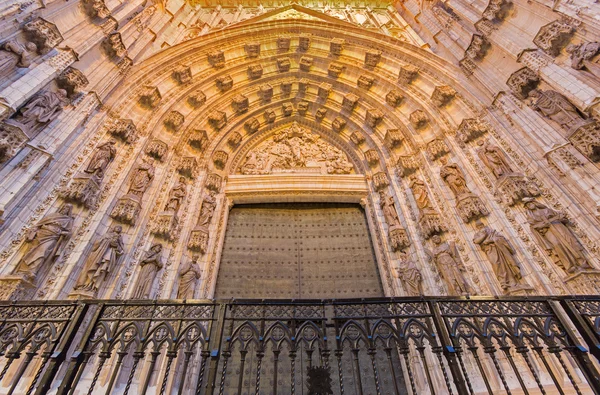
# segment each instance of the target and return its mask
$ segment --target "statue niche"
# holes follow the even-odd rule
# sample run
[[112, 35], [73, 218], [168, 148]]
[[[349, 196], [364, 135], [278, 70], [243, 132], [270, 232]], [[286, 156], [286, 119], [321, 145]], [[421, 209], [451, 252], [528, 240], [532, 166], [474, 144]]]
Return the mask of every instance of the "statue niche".
[[487, 209], [479, 197], [476, 195], [468, 188], [464, 174], [457, 164], [453, 163], [447, 163], [446, 158], [441, 158], [442, 166], [440, 170], [440, 176], [446, 183], [453, 193], [456, 200], [456, 207], [462, 220], [466, 222], [488, 215], [489, 213]]
[[329, 174], [349, 174], [353, 172], [353, 165], [348, 161], [347, 157], [341, 150], [322, 140], [320, 136], [301, 127], [295, 121], [290, 128], [281, 131], [261, 143], [249, 152], [239, 170], [242, 175], [254, 175], [284, 173], [306, 173]]
[[433, 205], [430, 199], [426, 185], [423, 181], [414, 176], [411, 176], [409, 186], [412, 191], [414, 198], [419, 210], [419, 225], [422, 233], [425, 238], [428, 239], [435, 234], [440, 234], [446, 231], [447, 227], [443, 222], [439, 214]]
[[190, 235], [187, 246], [190, 250], [199, 252], [204, 255], [208, 247], [209, 233], [209, 227], [216, 208], [215, 191], [209, 191], [209, 193], [205, 194], [202, 203], [196, 226], [195, 226]]
[[175, 228], [176, 229], [178, 222], [178, 212], [187, 194], [186, 177], [180, 177], [178, 182], [173, 186], [169, 192], [168, 199], [163, 211], [158, 214], [158, 217], [152, 231], [156, 235], [161, 236], [167, 239], [172, 239]]
[[142, 198], [145, 192], [150, 185], [154, 177], [155, 170], [152, 159], [145, 157], [139, 165], [135, 169], [130, 179], [129, 189], [127, 193], [119, 199], [111, 212], [110, 216], [115, 219], [124, 223], [134, 225], [138, 217], [141, 210]]

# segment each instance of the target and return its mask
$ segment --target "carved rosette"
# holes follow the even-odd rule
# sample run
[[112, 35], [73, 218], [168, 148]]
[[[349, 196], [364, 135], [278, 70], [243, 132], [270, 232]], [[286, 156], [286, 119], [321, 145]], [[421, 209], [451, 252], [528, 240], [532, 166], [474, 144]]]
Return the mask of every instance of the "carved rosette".
[[319, 85], [318, 90], [318, 94], [319, 98], [323, 99], [327, 99], [332, 89], [332, 84], [325, 82], [324, 82]]
[[578, 127], [572, 132], [568, 139], [574, 147], [593, 162], [600, 162], [600, 123], [597, 121], [592, 119]]
[[335, 56], [340, 56], [344, 48], [345, 42], [345, 40], [341, 38], [333, 38], [330, 42], [330, 53]]
[[145, 151], [146, 154], [154, 158], [162, 161], [165, 157], [168, 151], [168, 145], [163, 141], [156, 139], [152, 139], [147, 145]]
[[488, 215], [489, 212], [481, 200], [477, 195], [470, 193], [466, 193], [457, 197], [456, 204], [456, 208], [462, 220], [466, 223], [471, 221]]
[[75, 203], [83, 206], [89, 209], [95, 206], [97, 201], [100, 190], [100, 184], [98, 178], [94, 175], [81, 172], [76, 175], [65, 189], [61, 193], [61, 195], [66, 201]]
[[269, 84], [263, 84], [259, 86], [259, 91], [258, 93], [260, 98], [264, 101], [270, 101], [273, 96], [273, 87]]
[[282, 113], [284, 117], [288, 117], [292, 115], [294, 108], [292, 102], [282, 103]]
[[358, 146], [365, 142], [365, 137], [359, 132], [356, 131], [351, 134], [350, 139], [356, 146]]
[[298, 48], [302, 51], [306, 51], [310, 49], [312, 34], [308, 33], [300, 33], [299, 38]]
[[144, 107], [151, 109], [156, 108], [160, 103], [162, 97], [157, 87], [153, 86], [143, 86], [140, 93], [139, 99], [139, 103]]
[[233, 80], [231, 76], [229, 75], [225, 75], [227, 76], [221, 76], [216, 78], [216, 85], [218, 89], [222, 92], [225, 92], [229, 90], [233, 87]]
[[208, 116], [208, 122], [214, 129], [219, 130], [224, 127], [227, 122], [227, 117], [225, 112], [214, 110]]
[[376, 166], [379, 162], [379, 156], [376, 150], [374, 149], [369, 149], [371, 150], [367, 150], [364, 154], [366, 160], [371, 167], [372, 167]]
[[81, 71], [75, 68], [71, 67], [67, 67], [56, 79], [57, 86], [62, 89], [66, 91], [69, 97], [73, 96], [77, 92], [89, 84], [89, 81]]
[[459, 126], [456, 133], [456, 137], [460, 143], [465, 144], [478, 138], [489, 132], [491, 128], [489, 124], [483, 120], [479, 118], [469, 118], [463, 120]]
[[275, 122], [277, 116], [275, 111], [273, 109], [269, 109], [265, 111], [263, 115], [266, 123], [271, 123]]
[[342, 103], [342, 107], [346, 110], [350, 112], [352, 112], [355, 108], [358, 102], [359, 98], [358, 96], [352, 93], [349, 93], [344, 96]]
[[384, 142], [388, 148], [392, 149], [401, 146], [404, 140], [404, 134], [398, 129], [388, 129], [385, 136], [384, 141]]
[[536, 184], [521, 174], [508, 174], [499, 178], [496, 185], [497, 194], [499, 195], [503, 203], [512, 206], [522, 201], [522, 199], [527, 198], [536, 197], [540, 195], [540, 191]]
[[103, 47], [106, 53], [109, 58], [117, 58], [119, 59], [123, 57], [127, 54], [127, 49], [122, 40], [121, 34], [117, 32], [109, 33], [103, 43]]
[[225, 65], [225, 59], [224, 52], [221, 50], [216, 50], [208, 53], [207, 56], [208, 61], [211, 66], [218, 69], [223, 68]]
[[281, 72], [287, 72], [290, 70], [291, 66], [291, 61], [289, 57], [284, 57], [282, 58], [278, 58], [276, 61], [277, 67], [280, 73]]
[[209, 235], [208, 229], [199, 227], [193, 229], [190, 235], [187, 246], [190, 250], [198, 252], [202, 254], [206, 253], [208, 247]]
[[245, 44], [245, 51], [248, 58], [255, 58], [260, 56], [260, 43], [256, 42], [251, 42], [253, 43], [249, 43]]
[[434, 161], [441, 157], [442, 157], [449, 153], [449, 149], [447, 145], [443, 139], [437, 138], [427, 143], [427, 149], [426, 147], [428, 158], [433, 161]]
[[405, 177], [413, 173], [419, 168], [420, 164], [419, 159], [415, 156], [400, 156], [396, 164], [397, 174], [401, 177]]
[[420, 70], [419, 68], [413, 65], [408, 64], [401, 67], [399, 73], [399, 82], [407, 85], [414, 81], [417, 77]]
[[207, 176], [207, 178], [205, 182], [205, 188], [209, 189], [209, 190], [217, 192], [221, 189], [222, 183], [222, 178], [219, 174], [212, 173]]
[[117, 221], [131, 225], [135, 225], [140, 213], [141, 209], [141, 204], [140, 197], [136, 195], [131, 194], [127, 194], [120, 198], [119, 198], [116, 204], [111, 211], [110, 216]]
[[360, 75], [357, 81], [357, 86], [363, 89], [369, 90], [373, 85], [375, 80], [374, 79], [374, 78], [367, 75]]
[[228, 154], [224, 151], [216, 151], [213, 155], [212, 160], [214, 164], [217, 168], [222, 169], [224, 168], [228, 160]]
[[395, 90], [392, 90], [386, 94], [386, 103], [393, 107], [399, 107], [402, 102], [404, 98], [404, 97], [399, 91]]
[[248, 75], [250, 79], [258, 79], [262, 77], [263, 73], [263, 69], [262, 65], [258, 64], [254, 65], [248, 66]]
[[27, 39], [36, 44], [39, 53], [45, 53], [56, 47], [60, 43], [64, 40], [63, 37], [55, 24], [49, 22], [41, 18], [36, 19], [23, 25], [23, 30]]
[[344, 65], [338, 62], [331, 62], [328, 68], [328, 75], [333, 78], [338, 78], [341, 74], [344, 71], [345, 67]]
[[368, 109], [366, 114], [365, 121], [371, 128], [374, 128], [383, 121], [384, 114], [381, 110], [374, 108], [370, 108], [372, 109]]
[[260, 124], [259, 120], [255, 117], [253, 117], [246, 121], [244, 125], [244, 129], [250, 134], [256, 133], [259, 129], [260, 128]]
[[104, 126], [107, 132], [113, 136], [118, 138], [128, 144], [133, 144], [137, 139], [137, 130], [135, 125], [131, 119], [112, 118], [112, 117], [105, 122]]
[[365, 58], [364, 62], [365, 66], [370, 67], [376, 67], [379, 62], [380, 62], [382, 54], [382, 52], [378, 50], [372, 49], [368, 49], [365, 54]]
[[243, 113], [247, 111], [249, 107], [249, 98], [243, 95], [237, 95], [233, 97], [232, 102], [231, 104], [234, 111], [239, 114], [239, 113]]
[[196, 109], [200, 107], [205, 104], [206, 100], [206, 95], [201, 90], [197, 90], [191, 94], [187, 99], [187, 103], [193, 108]]
[[442, 86], [436, 86], [432, 94], [431, 99], [434, 104], [438, 107], [442, 107], [447, 105], [453, 100], [457, 93], [456, 93], [455, 89], [447, 85]]
[[312, 66], [315, 58], [307, 56], [302, 56], [299, 63], [299, 67], [301, 71], [303, 71], [308, 72]]
[[375, 188], [376, 191], [380, 191], [389, 186], [389, 181], [387, 175], [383, 172], [379, 172], [375, 174], [374, 174], [372, 178], [373, 184]]
[[188, 83], [192, 81], [192, 74], [190, 66], [180, 65], [173, 70], [171, 77], [180, 85], [183, 85]]
[[189, 156], [185, 157], [182, 157], [177, 164], [176, 169], [178, 173], [189, 178], [196, 178], [198, 171], [198, 163], [195, 157]]
[[190, 135], [190, 137], [188, 141], [188, 144], [194, 148], [201, 150], [203, 150], [206, 146], [208, 141], [207, 132], [204, 130], [193, 130]]
[[309, 102], [304, 100], [302, 101], [300, 101], [297, 106], [297, 110], [300, 115], [305, 116], [309, 109]]
[[178, 132], [184, 124], [185, 120], [184, 115], [177, 111], [170, 111], [167, 115], [163, 122], [167, 130], [174, 132]]
[[7, 121], [0, 123], [0, 163], [4, 163], [15, 155], [25, 144], [29, 139], [28, 135], [25, 132], [23, 126], [18, 123], [8, 119]]
[[522, 99], [526, 99], [531, 91], [537, 87], [540, 81], [540, 79], [536, 72], [526, 67], [518, 70], [512, 74], [507, 81], [507, 84], [511, 90], [518, 98]]
[[332, 128], [333, 132], [339, 133], [343, 131], [345, 128], [347, 123], [345, 119], [341, 117], [337, 117], [333, 120], [332, 124]]
[[570, 41], [575, 31], [575, 27], [567, 21], [563, 21], [557, 20], [541, 27], [539, 31], [533, 40], [534, 44], [547, 53], [552, 56], [558, 56], [560, 52]]
[[416, 110], [409, 115], [409, 120], [411, 124], [414, 128], [418, 130], [423, 128], [428, 124], [429, 120], [425, 112], [421, 110]]

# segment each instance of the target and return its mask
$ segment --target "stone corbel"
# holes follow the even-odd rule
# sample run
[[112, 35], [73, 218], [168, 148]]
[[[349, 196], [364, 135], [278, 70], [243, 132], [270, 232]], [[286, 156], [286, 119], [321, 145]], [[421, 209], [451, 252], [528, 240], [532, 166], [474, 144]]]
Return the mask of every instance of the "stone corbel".
[[211, 126], [217, 130], [219, 130], [224, 127], [227, 122], [227, 117], [225, 112], [214, 110], [208, 116], [208, 122]]
[[109, 33], [103, 43], [103, 47], [107, 55], [111, 58], [115, 58], [119, 59], [123, 57], [127, 54], [127, 49], [123, 43], [121, 34], [117, 32]]
[[48, 52], [64, 40], [64, 39], [57, 27], [57, 26], [41, 18], [36, 19], [23, 25], [23, 30], [28, 40], [34, 42], [38, 48], [38, 53], [43, 54]]
[[387, 147], [391, 149], [401, 146], [405, 138], [403, 133], [398, 129], [388, 129], [386, 133], [384, 138], [384, 142]]
[[178, 132], [185, 121], [184, 115], [177, 111], [172, 111], [167, 114], [167, 116], [163, 122], [165, 126], [169, 131], [174, 132]]
[[207, 176], [207, 178], [205, 182], [205, 188], [212, 191], [217, 192], [221, 190], [223, 180], [221, 176], [217, 174], [213, 173], [212, 173]]
[[178, 173], [186, 177], [193, 179], [197, 177], [199, 167], [196, 158], [191, 156], [182, 157], [176, 167]]
[[423, 128], [428, 124], [429, 120], [425, 112], [421, 110], [414, 110], [409, 116], [409, 120], [412, 126], [417, 130]]
[[368, 109], [366, 115], [365, 120], [368, 125], [372, 128], [374, 128], [383, 121], [384, 115], [381, 110], [374, 108], [370, 108], [372, 109]]
[[564, 21], [558, 20], [541, 27], [539, 31], [533, 40], [534, 44], [547, 53], [552, 56], [557, 56], [560, 52], [570, 41], [575, 31], [575, 27], [571, 21], [565, 20]]
[[507, 80], [507, 84], [516, 97], [522, 99], [526, 99], [531, 91], [537, 87], [540, 82], [540, 78], [537, 73], [530, 69], [526, 67], [518, 70], [512, 74]]
[[183, 65], [179, 65], [173, 70], [172, 77], [179, 85], [183, 85], [188, 83], [192, 81], [192, 77], [191, 68], [188, 66]]
[[83, 73], [77, 69], [72, 67], [68, 67], [56, 78], [56, 82], [59, 88], [64, 89], [69, 97], [71, 97], [81, 89], [88, 85], [89, 82]]
[[159, 160], [162, 161], [165, 157], [168, 151], [168, 144], [158, 139], [153, 139], [146, 145], [145, 152], [147, 155]]

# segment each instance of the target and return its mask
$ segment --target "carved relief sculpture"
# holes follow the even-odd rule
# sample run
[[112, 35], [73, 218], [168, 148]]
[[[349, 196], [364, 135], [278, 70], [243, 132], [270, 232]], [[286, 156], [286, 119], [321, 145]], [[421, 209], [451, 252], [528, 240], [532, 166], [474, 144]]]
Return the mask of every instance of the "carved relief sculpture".
[[385, 220], [388, 226], [388, 235], [390, 242], [393, 251], [397, 251], [402, 250], [410, 245], [407, 232], [402, 226], [396, 209], [393, 197], [387, 190], [381, 190], [379, 193], [380, 201], [379, 203]]
[[567, 46], [566, 50], [571, 56], [571, 68], [579, 70], [586, 70], [588, 71], [600, 79], [600, 42], [585, 42], [577, 45], [573, 44]]
[[409, 155], [399, 156], [396, 166], [397, 172], [400, 177], [404, 177], [408, 176], [413, 173], [419, 168], [420, 164], [419, 159], [415, 156]]
[[119, 259], [124, 252], [124, 242], [122, 236], [122, 227], [117, 225], [98, 240], [93, 243], [92, 249], [84, 264], [84, 268], [76, 284], [74, 289], [78, 294], [82, 294], [91, 298], [95, 297], [107, 278], [116, 268]]
[[59, 88], [56, 92], [48, 91], [43, 91], [32, 98], [22, 107], [14, 118], [7, 121], [15, 126], [21, 128], [23, 132], [29, 136], [33, 135], [45, 125], [57, 118], [65, 106], [69, 104], [66, 91]]
[[141, 269], [136, 282], [136, 285], [132, 292], [131, 299], [149, 299], [157, 273], [163, 268], [162, 258], [161, 258], [163, 246], [159, 243], [152, 245], [149, 251], [146, 252], [144, 257], [140, 262]]
[[568, 139], [574, 147], [578, 149], [579, 151], [593, 162], [600, 162], [600, 122], [592, 119], [576, 128], [568, 137]]
[[491, 128], [488, 123], [479, 118], [467, 118], [462, 121], [457, 130], [456, 136], [460, 143], [465, 144], [476, 139], [481, 136], [489, 132]]
[[28, 68], [31, 64], [32, 60], [36, 55], [37, 46], [32, 42], [28, 42], [22, 44], [15, 40], [9, 40], [2, 45], [2, 49], [0, 51], [0, 76], [5, 77], [11, 74], [15, 68]]
[[176, 169], [178, 173], [182, 175], [192, 179], [196, 178], [198, 171], [198, 162], [194, 156], [184, 156], [179, 159], [176, 165]]
[[173, 186], [169, 192], [168, 199], [163, 211], [159, 213], [152, 231], [156, 235], [161, 236], [169, 240], [172, 239], [176, 228], [178, 224], [178, 212], [187, 194], [187, 189], [186, 180], [184, 177], [180, 177], [178, 182]]
[[134, 225], [138, 217], [141, 210], [142, 198], [145, 192], [150, 185], [154, 177], [155, 170], [151, 158], [143, 158], [142, 162], [136, 167], [131, 176], [129, 189], [127, 193], [119, 199], [111, 212], [110, 216], [115, 219], [122, 222]]
[[412, 191], [415, 201], [419, 210], [419, 223], [422, 234], [427, 239], [436, 234], [440, 234], [448, 230], [447, 229], [439, 214], [431, 202], [427, 188], [424, 182], [413, 175], [410, 179], [409, 186]]
[[71, 235], [74, 219], [72, 215], [72, 205], [66, 204], [56, 212], [46, 216], [36, 224], [34, 228], [29, 231], [26, 236], [27, 250], [20, 260], [15, 269], [14, 274], [23, 276], [26, 281], [32, 283], [36, 283], [36, 277], [40, 271], [46, 271], [49, 266], [53, 263], [60, 254], [62, 249], [66, 244]]
[[177, 292], [177, 299], [193, 299], [198, 280], [201, 276], [202, 272], [198, 263], [200, 256], [194, 253], [191, 260], [182, 265], [179, 271], [179, 284]]
[[478, 220], [476, 223], [476, 232], [473, 239], [474, 243], [479, 245], [485, 253], [502, 288], [506, 292], [510, 292], [517, 289], [522, 281], [522, 276], [520, 267], [515, 256], [516, 252], [511, 244], [502, 234], [486, 225], [482, 222]]
[[166, 155], [168, 151], [168, 145], [163, 141], [156, 139], [154, 139], [148, 143], [145, 149], [145, 153], [150, 156], [154, 158], [159, 160], [163, 160]]
[[432, 239], [434, 246], [433, 251], [428, 252], [430, 259], [434, 262], [438, 269], [448, 288], [449, 295], [459, 296], [460, 295], [467, 295], [471, 293], [471, 288], [465, 276], [466, 270], [461, 260], [454, 242], [443, 242], [439, 235], [435, 235]]
[[556, 264], [569, 274], [573, 274], [584, 269], [592, 269], [578, 240], [568, 227], [569, 222], [564, 214], [556, 211], [533, 199], [524, 199], [527, 212], [527, 218], [533, 233], [537, 241], [552, 258]]
[[422, 275], [415, 263], [408, 255], [408, 254], [402, 251], [400, 254], [399, 262], [395, 269], [395, 276], [400, 279], [407, 296], [418, 296], [423, 295]]
[[440, 170], [440, 176], [446, 183], [453, 193], [456, 200], [456, 207], [461, 218], [465, 222], [469, 222], [472, 220], [489, 214], [487, 209], [479, 197], [471, 192], [467, 185], [463, 172], [456, 163], [448, 163], [443, 157], [442, 162], [443, 165]]
[[440, 138], [436, 138], [428, 143], [426, 147], [428, 156], [430, 160], [434, 161], [443, 156], [449, 153], [449, 149], [447, 145], [444, 140]]
[[67, 188], [62, 192], [62, 196], [66, 199], [77, 203], [89, 208], [95, 205], [100, 188], [101, 183], [107, 168], [114, 159], [116, 155], [116, 140], [110, 140], [101, 144], [97, 147], [85, 169], [77, 174]]

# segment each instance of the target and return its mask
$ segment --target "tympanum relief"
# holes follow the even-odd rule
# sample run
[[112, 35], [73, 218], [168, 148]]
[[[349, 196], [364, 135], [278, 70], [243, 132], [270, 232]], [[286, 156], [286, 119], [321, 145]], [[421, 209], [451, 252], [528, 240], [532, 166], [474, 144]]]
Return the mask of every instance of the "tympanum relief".
[[240, 168], [238, 173], [248, 175], [290, 173], [298, 172], [303, 173], [334, 174], [350, 174], [355, 170], [343, 152], [326, 141], [318, 135], [294, 123], [290, 128], [278, 132], [250, 150]]

